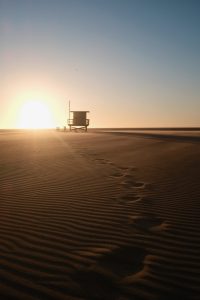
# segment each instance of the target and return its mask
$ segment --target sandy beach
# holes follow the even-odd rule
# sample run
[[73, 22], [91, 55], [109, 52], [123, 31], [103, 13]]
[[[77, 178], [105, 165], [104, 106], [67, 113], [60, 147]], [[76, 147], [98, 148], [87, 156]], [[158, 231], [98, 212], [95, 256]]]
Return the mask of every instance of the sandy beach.
[[147, 300], [188, 299], [200, 300], [200, 144], [200, 132], [169, 133], [141, 132], [143, 133], [103, 132], [74, 133], [50, 131], [10, 131], [0, 131], [0, 299], [39, 299], [114, 300], [143, 299]]

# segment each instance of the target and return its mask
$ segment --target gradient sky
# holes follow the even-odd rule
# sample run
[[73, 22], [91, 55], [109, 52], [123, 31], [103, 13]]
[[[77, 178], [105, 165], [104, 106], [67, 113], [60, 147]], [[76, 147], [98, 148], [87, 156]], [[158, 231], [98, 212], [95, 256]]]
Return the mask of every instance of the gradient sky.
[[56, 127], [65, 125], [67, 117], [67, 103], [70, 98], [72, 110], [90, 110], [91, 126], [98, 127], [200, 126], [200, 0], [73, 0], [0, 0], [0, 101], [1, 105], [0, 114], [0, 128], [12, 128], [19, 125], [20, 112], [24, 103], [29, 100], [43, 101], [50, 108]]

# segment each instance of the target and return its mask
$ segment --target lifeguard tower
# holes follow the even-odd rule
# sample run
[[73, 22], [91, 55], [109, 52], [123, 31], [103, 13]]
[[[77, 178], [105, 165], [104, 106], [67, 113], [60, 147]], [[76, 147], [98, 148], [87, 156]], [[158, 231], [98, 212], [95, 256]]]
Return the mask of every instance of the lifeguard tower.
[[87, 128], [89, 125], [89, 121], [90, 121], [87, 117], [87, 113], [89, 113], [89, 111], [71, 111], [70, 108], [70, 102], [69, 104], [69, 115], [68, 124], [70, 131], [74, 131], [81, 130], [87, 132]]

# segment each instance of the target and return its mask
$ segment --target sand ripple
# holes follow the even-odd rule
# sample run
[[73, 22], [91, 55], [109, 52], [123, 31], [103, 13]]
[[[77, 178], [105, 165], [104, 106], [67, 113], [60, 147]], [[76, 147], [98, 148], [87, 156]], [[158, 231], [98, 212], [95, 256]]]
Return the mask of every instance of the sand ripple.
[[[0, 299], [109, 299], [176, 299], [198, 299], [200, 292], [200, 234], [199, 230], [200, 196], [199, 180], [200, 176], [200, 145], [189, 140], [176, 143], [176, 139], [161, 141], [151, 139], [135, 138], [121, 135], [75, 134], [69, 135], [57, 132], [23, 133], [2, 135], [0, 175]], [[121, 149], [118, 153], [115, 149]]]

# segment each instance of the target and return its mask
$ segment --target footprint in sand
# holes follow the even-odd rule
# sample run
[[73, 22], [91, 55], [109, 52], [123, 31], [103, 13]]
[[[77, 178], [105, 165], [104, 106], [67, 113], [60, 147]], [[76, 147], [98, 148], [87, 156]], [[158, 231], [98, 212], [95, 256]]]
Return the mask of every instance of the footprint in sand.
[[132, 170], [134, 170], [137, 168], [131, 167], [132, 168], [124, 167], [119, 167], [114, 164], [114, 163], [110, 163], [115, 167], [116, 171], [115, 173], [111, 175], [111, 177], [115, 177], [117, 178], [121, 177], [126, 179], [130, 179], [131, 177], [131, 180], [133, 176], [130, 174], [128, 173]]
[[118, 169], [124, 171], [128, 171], [129, 169], [129, 167], [117, 167]]
[[144, 188], [145, 184], [143, 182], [139, 182], [135, 181], [130, 178], [128, 179], [127, 179], [121, 182], [121, 185], [128, 188]]
[[101, 158], [96, 158], [94, 161], [101, 164], [112, 164], [112, 162], [108, 160]]
[[123, 174], [119, 172], [116, 172], [111, 175], [110, 176], [110, 177], [115, 178], [119, 178], [123, 177]]
[[108, 270], [116, 275], [121, 278], [138, 272], [142, 270], [143, 268], [143, 262], [146, 255], [147, 254], [145, 250], [141, 248], [137, 247], [129, 246], [123, 246], [125, 247], [120, 247], [102, 256], [96, 265], [98, 267]]
[[154, 216], [130, 216], [129, 219], [129, 224], [138, 229], [144, 230], [147, 231], [160, 231], [165, 230], [168, 226], [168, 224], [161, 218]]
[[135, 195], [127, 193], [127, 194], [125, 193], [123, 194], [121, 194], [118, 199], [119, 199], [119, 203], [123, 204], [134, 203], [142, 200], [142, 199], [139, 195]]
[[142, 248], [130, 246], [123, 246], [102, 255], [95, 264], [93, 264], [88, 268], [78, 270], [71, 275], [72, 279], [79, 284], [82, 293], [90, 299], [109, 299], [114, 300], [119, 293], [122, 287], [121, 283], [122, 284], [126, 283], [126, 278], [136, 275], [141, 272], [144, 268], [144, 264], [145, 258], [147, 254], [146, 250]]
[[135, 172], [136, 170], [137, 172], [137, 168], [133, 166], [131, 167], [127, 167], [119, 166], [115, 165], [115, 166], [118, 170], [123, 171], [124, 175], [126, 174], [130, 174]]

